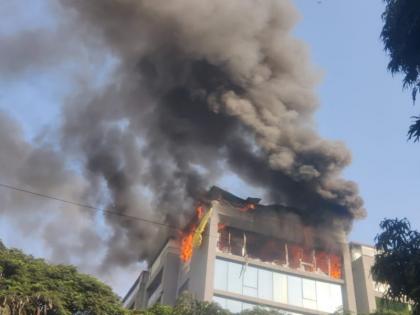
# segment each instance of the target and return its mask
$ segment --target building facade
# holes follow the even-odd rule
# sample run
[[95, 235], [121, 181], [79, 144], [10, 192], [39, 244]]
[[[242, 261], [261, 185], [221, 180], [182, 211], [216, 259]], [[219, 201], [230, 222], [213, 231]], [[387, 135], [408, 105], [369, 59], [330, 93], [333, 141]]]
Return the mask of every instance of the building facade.
[[383, 297], [387, 288], [384, 284], [379, 283], [373, 280], [371, 272], [371, 269], [374, 263], [376, 252], [374, 247], [367, 245], [355, 243], [350, 243], [349, 245], [351, 254], [355, 293], [357, 304], [357, 314], [370, 314], [378, 310], [385, 311], [393, 311], [394, 313], [403, 315], [410, 314], [411, 307], [409, 303], [402, 303], [385, 301]]
[[385, 290], [385, 288], [373, 281], [370, 270], [374, 263], [375, 251], [373, 247], [361, 244], [351, 243], [350, 246], [352, 260], [352, 264], [356, 298], [357, 302], [357, 310], [359, 314], [369, 314], [377, 310], [376, 302], [377, 298], [381, 298]]
[[327, 242], [319, 240], [318, 231], [302, 224], [299, 218], [287, 209], [276, 206], [260, 206], [257, 199], [243, 200], [217, 188], [213, 188], [210, 192], [208, 201], [212, 211], [202, 238], [201, 245], [195, 249], [191, 259], [183, 262], [180, 258], [180, 241], [169, 239], [150, 264], [150, 268], [142, 273], [124, 299], [124, 305], [129, 308], [145, 308], [157, 303], [173, 305], [180, 294], [187, 291], [199, 300], [217, 302], [223, 307], [233, 312], [238, 312], [258, 306], [277, 310], [282, 314], [299, 315], [332, 314], [347, 311], [353, 313], [357, 311], [353, 277], [352, 261], [349, 248], [344, 236], [336, 237], [342, 241]]

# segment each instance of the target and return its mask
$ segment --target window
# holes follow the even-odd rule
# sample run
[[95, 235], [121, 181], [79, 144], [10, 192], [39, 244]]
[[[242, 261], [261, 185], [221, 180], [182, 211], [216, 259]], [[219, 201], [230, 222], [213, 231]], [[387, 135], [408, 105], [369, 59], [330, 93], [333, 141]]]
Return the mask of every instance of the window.
[[244, 265], [235, 263], [230, 263], [229, 261], [228, 266], [228, 275], [227, 280], [228, 278], [227, 287], [227, 291], [235, 293], [242, 294], [242, 282], [243, 278], [241, 273], [243, 268], [245, 267]]
[[[308, 309], [331, 313], [341, 309], [343, 304], [342, 299], [341, 285], [322, 281], [314, 280], [297, 276], [293, 276], [274, 271], [220, 259], [216, 259], [215, 265], [214, 286], [216, 290], [226, 291], [250, 297], [257, 297], [262, 300], [265, 300], [307, 308]], [[239, 309], [238, 303], [232, 302], [228, 305], [221, 305], [230, 309]]]
[[288, 302], [287, 281], [287, 276], [276, 272], [274, 273], [273, 274], [273, 300], [277, 302], [287, 304]]
[[219, 237], [217, 247], [219, 251], [242, 257], [246, 257], [264, 262], [271, 263], [297, 270], [320, 273], [335, 279], [342, 279], [342, 258], [339, 252], [324, 251], [320, 249], [306, 247], [301, 244], [290, 243], [260, 234], [231, 227], [221, 224], [219, 230]]
[[273, 262], [280, 265], [286, 265], [286, 249], [285, 242], [280, 240], [269, 238], [263, 235], [247, 231], [243, 231], [232, 227], [228, 227], [224, 226], [219, 232], [218, 249], [223, 252], [229, 253], [240, 256], [247, 256], [250, 258], [256, 259], [267, 262]]
[[214, 296], [213, 301], [221, 306], [221, 307], [226, 309], [233, 313], [238, 313], [242, 311], [249, 310], [250, 310], [257, 307], [260, 308], [268, 310], [272, 310], [277, 311], [279, 315], [303, 315], [301, 314], [284, 311], [280, 309], [268, 307], [266, 306], [249, 303], [238, 300], [231, 299], [218, 296]]
[[324, 282], [316, 281], [316, 288], [317, 300], [318, 310], [325, 312], [332, 313], [342, 308], [343, 303], [342, 302], [342, 297], [341, 286], [336, 284], [332, 284]]
[[273, 300], [273, 272], [267, 270], [261, 269], [259, 270], [258, 271], [258, 285], [259, 283], [258, 290], [258, 297], [264, 299], [269, 300]]
[[215, 278], [215, 283], [214, 285], [216, 289], [227, 291], [227, 276], [228, 272], [227, 271], [228, 266], [228, 262], [224, 260], [217, 259], [215, 262], [215, 274], [214, 272]]
[[288, 282], [288, 304], [290, 304], [296, 306], [303, 306], [302, 297], [302, 279], [299, 277], [291, 276], [287, 276]]
[[248, 296], [257, 297], [258, 295], [258, 269], [254, 267], [249, 266], [244, 269], [243, 282], [243, 294]]
[[317, 282], [316, 284], [317, 298], [318, 309], [322, 310], [323, 311], [328, 311], [330, 308], [330, 286], [328, 283], [322, 282]]
[[313, 280], [306, 279], [302, 279], [302, 297], [303, 307], [311, 309], [317, 309], [316, 285], [316, 282]]
[[304, 279], [302, 280], [303, 288], [302, 292], [303, 294], [303, 298], [305, 299], [312, 300], [316, 300], [316, 291], [315, 282], [314, 280]]
[[330, 284], [330, 307], [328, 311], [331, 312], [335, 312], [341, 309], [342, 309], [342, 290], [341, 286], [333, 284]]

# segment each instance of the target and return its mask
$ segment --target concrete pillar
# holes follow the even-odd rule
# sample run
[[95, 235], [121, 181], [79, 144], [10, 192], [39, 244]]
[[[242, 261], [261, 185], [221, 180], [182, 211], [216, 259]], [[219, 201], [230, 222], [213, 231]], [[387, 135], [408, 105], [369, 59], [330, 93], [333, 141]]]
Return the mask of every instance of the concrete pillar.
[[343, 264], [343, 273], [345, 284], [344, 292], [343, 297], [344, 310], [353, 314], [357, 314], [357, 310], [354, 287], [353, 276], [351, 261], [351, 257], [349, 247], [347, 243], [342, 243], [341, 248], [342, 246]]
[[216, 251], [218, 239], [218, 231], [219, 217], [217, 205], [219, 203], [213, 202], [214, 211], [212, 216], [210, 220], [206, 235], [208, 239], [206, 253], [207, 251], [207, 258], [206, 275], [205, 282], [204, 301], [211, 301], [213, 297], [214, 281], [214, 272], [216, 255]]
[[359, 258], [352, 262], [352, 266], [354, 282], [355, 292], [357, 303], [357, 309], [358, 313], [363, 314], [367, 314], [371, 313], [371, 310], [369, 298], [365, 270], [363, 263], [363, 256], [359, 257]]
[[213, 207], [213, 213], [209, 221], [203, 236], [201, 247], [195, 250], [190, 264], [189, 279], [189, 291], [197, 300], [211, 301], [213, 296], [214, 267], [218, 230], [217, 232], [218, 222], [217, 207]]

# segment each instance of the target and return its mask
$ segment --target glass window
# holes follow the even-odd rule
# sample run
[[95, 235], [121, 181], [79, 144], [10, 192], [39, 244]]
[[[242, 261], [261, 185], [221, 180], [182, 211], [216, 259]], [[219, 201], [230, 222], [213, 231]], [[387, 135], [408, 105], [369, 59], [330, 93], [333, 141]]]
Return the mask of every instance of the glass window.
[[302, 301], [303, 303], [303, 307], [311, 309], [317, 309], [316, 294], [316, 286], [315, 281], [307, 279], [302, 279], [302, 293], [303, 297]]
[[302, 279], [302, 285], [303, 291], [302, 289], [303, 297], [304, 299], [315, 300], [316, 300], [316, 288], [315, 281], [313, 280], [306, 279]]
[[245, 266], [244, 273], [244, 278], [243, 282], [244, 286], [255, 288], [259, 287], [258, 286], [258, 269], [254, 267], [249, 266]]
[[258, 269], [254, 267], [246, 266], [245, 267], [243, 277], [243, 294], [248, 296], [257, 297], [258, 293], [257, 289], [258, 285]]
[[331, 307], [330, 312], [334, 312], [338, 310], [342, 309], [342, 293], [341, 286], [339, 285], [334, 284], [330, 284], [330, 289]]
[[[219, 259], [216, 259], [215, 266], [215, 289], [222, 290], [246, 296], [255, 297], [266, 300], [297, 306], [329, 313], [342, 309], [342, 289], [341, 285], [294, 276], [271, 271], [264, 269]], [[239, 308], [237, 301], [233, 301], [229, 307], [227, 306], [230, 310]]]
[[299, 306], [303, 306], [302, 297], [302, 279], [298, 277], [292, 276], [287, 276], [288, 280], [288, 303], [292, 305]]
[[269, 300], [273, 300], [273, 273], [270, 271], [262, 269], [258, 269], [258, 296], [263, 299]]
[[318, 310], [330, 313], [334, 312], [338, 310], [342, 309], [343, 302], [342, 301], [342, 297], [341, 286], [336, 284], [331, 284], [317, 281], [316, 285]]
[[327, 283], [318, 281], [316, 282], [316, 286], [317, 300], [318, 310], [325, 312], [329, 312], [330, 310], [330, 302], [331, 304], [330, 297], [330, 287], [329, 283]]
[[316, 310], [317, 308], [317, 301], [305, 299], [302, 299], [302, 305], [303, 307], [308, 309], [312, 309]]
[[228, 278], [227, 291], [235, 293], [242, 294], [242, 280], [243, 278], [241, 273], [243, 266], [243, 265], [231, 262], [228, 262]]
[[215, 289], [223, 290], [227, 291], [227, 282], [228, 266], [228, 262], [224, 260], [217, 259], [215, 262], [214, 283]]
[[238, 301], [239, 300], [227, 299], [227, 302], [226, 307], [230, 312], [234, 313], [238, 313], [242, 311], [242, 302]]
[[273, 300], [277, 302], [284, 303], [286, 304], [288, 302], [287, 297], [287, 276], [279, 273], [273, 273]]
[[258, 296], [258, 292], [257, 288], [252, 288], [244, 286], [243, 289], [243, 295], [247, 296], [256, 297]]
[[[297, 313], [289, 312], [279, 309], [260, 305], [256, 305], [251, 303], [242, 302], [242, 301], [219, 297], [215, 296], [212, 300], [218, 303], [229, 310], [230, 311], [234, 313], [237, 313], [246, 310], [250, 310], [256, 307], [257, 307], [264, 310], [271, 311], [277, 311], [279, 315], [280, 314], [285, 315], [304, 315]], [[223, 306], [222, 304], [226, 305], [227, 306]]]

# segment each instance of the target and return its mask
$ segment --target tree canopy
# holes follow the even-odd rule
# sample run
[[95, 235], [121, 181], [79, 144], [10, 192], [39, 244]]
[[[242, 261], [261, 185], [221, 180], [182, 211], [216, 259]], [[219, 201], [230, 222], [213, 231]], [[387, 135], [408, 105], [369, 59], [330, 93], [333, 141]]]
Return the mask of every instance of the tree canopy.
[[[234, 315], [234, 314], [222, 308], [217, 304], [208, 302], [198, 301], [192, 298], [192, 296], [188, 294], [184, 294], [178, 299], [176, 304], [174, 307], [157, 304], [146, 310], [135, 311], [134, 315]], [[266, 307], [254, 307], [256, 308], [245, 310], [235, 315], [282, 315], [286, 313], [280, 312]], [[379, 311], [371, 315], [405, 315], [405, 314], [393, 312], [383, 312]], [[343, 315], [353, 315], [346, 312], [339, 312], [330, 315], [338, 314]]]
[[91, 276], [79, 273], [75, 267], [64, 265], [52, 265], [28, 255], [16, 249], [8, 249], [0, 241], [0, 315], [2, 310], [7, 314], [18, 315], [42, 314], [49, 315], [78, 315], [87, 314], [91, 315], [102, 314], [118, 315], [128, 313], [122, 307], [117, 296], [112, 292], [111, 288]]
[[[220, 307], [218, 304], [214, 303], [198, 301], [192, 298], [192, 296], [188, 294], [183, 294], [177, 301], [176, 305], [173, 307], [157, 304], [146, 310], [138, 311], [134, 314], [143, 315], [232, 315], [234, 314]], [[279, 315], [284, 314], [273, 310], [263, 308], [255, 307], [257, 308], [242, 311], [237, 315]]]
[[[392, 74], [401, 73], [404, 75], [403, 86], [411, 89], [412, 93], [413, 103], [416, 99], [417, 93], [420, 93], [420, 1], [416, 0], [384, 0], [386, 4], [385, 10], [382, 16], [384, 23], [381, 35], [385, 48], [390, 57], [388, 68]], [[410, 140], [420, 141], [420, 116], [414, 117], [414, 123], [410, 126], [408, 134]]]
[[385, 219], [380, 224], [382, 231], [376, 238], [375, 245], [377, 252], [372, 270], [372, 274], [375, 281], [385, 284], [388, 287], [385, 296], [389, 301], [400, 302], [407, 300], [413, 303], [413, 314], [420, 314], [420, 233], [411, 229], [411, 226], [407, 219]]

